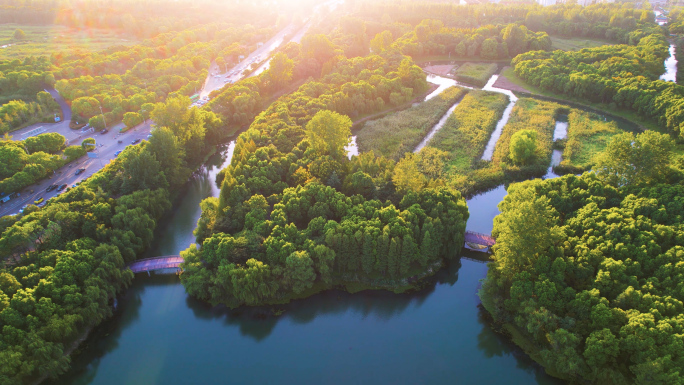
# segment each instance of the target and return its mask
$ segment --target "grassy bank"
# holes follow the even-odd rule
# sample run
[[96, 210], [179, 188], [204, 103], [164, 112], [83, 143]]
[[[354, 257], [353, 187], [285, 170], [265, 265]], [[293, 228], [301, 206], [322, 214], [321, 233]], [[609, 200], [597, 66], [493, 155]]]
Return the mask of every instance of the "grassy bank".
[[413, 107], [379, 119], [367, 122], [357, 134], [357, 143], [361, 152], [374, 151], [376, 155], [381, 155], [389, 158], [398, 159], [405, 153], [413, 150], [454, 103], [468, 91], [458, 87], [451, 87], [430, 100]]
[[531, 85], [520, 78], [516, 75], [512, 67], [508, 67], [502, 71], [501, 75], [505, 77], [512, 83], [529, 90], [532, 95], [540, 95], [545, 97], [554, 99], [559, 102], [566, 101], [580, 107], [584, 107], [609, 114], [629, 121], [638, 126], [639, 130], [651, 129], [661, 132], [664, 130], [658, 124], [644, 119], [639, 116], [634, 112], [620, 109], [613, 105], [609, 104], [587, 102], [586, 100], [573, 98], [566, 95], [558, 94], [546, 91]]
[[612, 137], [613, 136], [622, 132], [617, 126], [616, 122], [606, 122], [596, 115], [582, 111], [574, 110], [568, 116], [568, 136], [563, 153], [563, 160], [560, 165], [559, 171], [577, 173], [588, 170], [593, 166], [595, 155], [603, 151]]
[[484, 87], [489, 79], [497, 72], [498, 68], [497, 64], [493, 63], [465, 63], [456, 69], [454, 75], [457, 80], [462, 82], [480, 87]]
[[475, 162], [482, 154], [490, 137], [508, 102], [508, 97], [502, 94], [484, 91], [472, 91], [465, 96], [460, 104], [448, 119], [443, 128], [435, 134], [429, 145], [444, 151], [450, 154], [447, 171], [454, 172], [464, 172], [470, 170]]
[[[510, 173], [544, 173], [548, 167], [553, 145], [553, 134], [555, 127], [556, 117], [564, 108], [560, 104], [527, 98], [520, 98], [512, 111], [510, 118], [497, 143], [492, 159], [492, 166], [498, 166]], [[520, 130], [533, 130], [537, 132], [537, 152], [533, 162], [529, 165], [521, 166], [512, 164], [509, 158], [510, 154], [510, 142], [513, 135]]]

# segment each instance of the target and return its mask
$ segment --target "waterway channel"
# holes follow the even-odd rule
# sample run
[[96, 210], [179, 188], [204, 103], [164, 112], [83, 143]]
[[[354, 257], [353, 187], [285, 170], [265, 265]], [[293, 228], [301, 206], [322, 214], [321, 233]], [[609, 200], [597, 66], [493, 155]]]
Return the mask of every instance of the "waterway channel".
[[660, 80], [675, 82], [676, 83], [677, 70], [678, 62], [675, 57], [676, 50], [676, 46], [672, 43], [669, 47], [669, 52], [670, 56], [664, 61], [665, 72], [660, 76]]
[[[285, 312], [279, 317], [272, 316], [272, 308], [243, 308], [232, 311], [221, 307], [213, 308], [188, 296], [175, 274], [137, 274], [132, 286], [118, 300], [114, 316], [95, 329], [74, 358], [69, 372], [48, 384], [108, 385], [121, 384], [162, 384], [166, 385], [232, 383], [338, 384], [359, 383], [395, 384], [494, 383], [521, 384], [558, 384], [562, 383], [549, 376], [506, 338], [491, 329], [482, 310], [478, 306], [477, 290], [488, 269], [484, 263], [462, 258], [441, 271], [418, 293], [399, 295], [381, 291], [352, 294], [330, 291], [277, 308]], [[182, 200], [161, 228], [151, 255], [177, 254], [195, 241], [192, 231], [200, 215], [199, 204], [205, 197], [218, 195], [215, 179], [217, 172], [229, 163], [233, 148], [233, 143], [215, 155], [190, 183]], [[498, 213], [496, 207], [506, 193], [502, 186], [468, 201], [471, 215], [467, 228], [484, 233], [491, 232], [493, 219]]]

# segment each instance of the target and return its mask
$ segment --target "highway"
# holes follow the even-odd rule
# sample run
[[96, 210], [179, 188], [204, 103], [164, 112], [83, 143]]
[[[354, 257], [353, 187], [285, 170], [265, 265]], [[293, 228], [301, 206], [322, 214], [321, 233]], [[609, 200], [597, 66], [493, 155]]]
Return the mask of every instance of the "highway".
[[[294, 32], [294, 34], [288, 42], [292, 42], [301, 43], [302, 39], [314, 22], [311, 17], [298, 31], [293, 23], [284, 28], [262, 46], [253, 52], [226, 73], [224, 68], [220, 68], [214, 61], [210, 66], [209, 73], [204, 85], [200, 93], [200, 99], [206, 98], [211, 92], [223, 88], [229, 81], [234, 83], [244, 78], [242, 72], [248, 68], [254, 62], [267, 60], [253, 72], [250, 77], [259, 75], [269, 68], [270, 57], [273, 52], [285, 42], [285, 37]], [[338, 5], [343, 2], [339, 0], [332, 0], [317, 6], [312, 10], [315, 15], [319, 14], [322, 6], [328, 6], [330, 11], [334, 11]], [[233, 75], [226, 78], [226, 75], [232, 73]]]
[[[290, 24], [279, 32], [259, 48], [251, 53], [238, 64], [228, 71], [234, 75], [227, 77], [232, 83], [236, 82], [243, 78], [242, 72], [248, 68], [248, 66], [257, 61], [257, 57], [265, 59], [276, 49], [282, 44], [286, 36], [291, 33], [295, 28], [294, 24]], [[200, 93], [200, 98], [203, 99], [209, 95], [212, 91], [220, 89], [228, 83], [225, 77], [227, 73], [213, 61], [210, 67], [208, 76]], [[218, 78], [213, 74], [219, 74]]]

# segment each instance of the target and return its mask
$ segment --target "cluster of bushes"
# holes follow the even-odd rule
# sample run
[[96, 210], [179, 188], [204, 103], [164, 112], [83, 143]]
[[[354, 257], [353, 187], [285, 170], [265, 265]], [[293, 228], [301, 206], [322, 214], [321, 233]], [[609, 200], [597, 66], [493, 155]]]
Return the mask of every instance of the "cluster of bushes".
[[470, 170], [476, 161], [482, 154], [490, 138], [508, 103], [508, 98], [505, 94], [485, 91], [471, 91], [464, 98], [448, 119], [445, 124], [435, 135], [429, 143], [430, 146], [449, 153], [448, 167], [450, 172], [464, 172]]
[[[157, 223], [170, 207], [174, 192], [185, 183], [191, 172], [189, 166], [195, 166], [205, 150], [204, 139], [212, 113], [193, 109], [179, 115], [173, 113], [172, 99], [169, 106], [157, 106], [152, 114], [165, 123], [155, 130], [149, 140], [127, 148], [103, 169], [75, 188], [54, 198], [42, 210], [30, 205], [22, 215], [3, 217], [0, 221], [0, 253], [3, 257], [3, 266], [0, 270], [0, 356], [2, 360], [0, 384], [28, 383], [44, 376], [55, 376], [65, 371], [69, 364], [67, 349], [88, 329], [111, 315], [113, 298], [130, 283], [133, 275], [125, 266], [143, 253], [151, 244]], [[26, 148], [47, 150], [56, 146], [53, 140], [36, 140], [24, 142]], [[7, 148], [17, 149], [16, 142], [10, 142]], [[13, 150], [13, 157], [21, 157], [20, 151]], [[28, 159], [43, 152], [34, 152]]]
[[680, 135], [684, 121], [684, 111], [681, 107], [684, 102], [684, 88], [674, 83], [657, 80], [663, 70], [663, 61], [668, 55], [668, 45], [662, 33], [655, 33], [642, 38], [636, 46], [621, 45], [596, 47], [575, 52], [530, 52], [517, 56], [513, 61], [516, 74], [531, 84], [546, 90], [570, 96], [582, 100], [609, 104], [632, 111], [646, 118], [653, 120], [676, 136]]
[[0, 172], [0, 192], [9, 193], [16, 192], [50, 175], [65, 164], [85, 155], [85, 151], [79, 146], [65, 147], [66, 140], [62, 135], [55, 133], [46, 133], [20, 141], [0, 140], [0, 163], [4, 165]]
[[452, 87], [445, 90], [431, 99], [421, 103], [406, 110], [391, 114], [383, 118], [366, 122], [358, 132], [356, 141], [361, 152], [368, 152], [372, 151], [376, 154], [392, 159], [397, 160], [402, 157], [405, 153], [413, 151], [416, 147], [452, 106], [466, 94], [468, 90], [458, 87]]
[[684, 192], [680, 175], [668, 167], [672, 141], [664, 135], [648, 132], [639, 136], [620, 134], [609, 145], [596, 172], [577, 177], [573, 175], [544, 181], [534, 180], [511, 186], [505, 199], [499, 206], [502, 214], [495, 218], [493, 235], [497, 241], [494, 251], [497, 259], [491, 264], [480, 294], [484, 307], [513, 337], [516, 342], [551, 374], [573, 382], [594, 383], [680, 383], [684, 364], [679, 335], [684, 331], [681, 315], [684, 299], [681, 289], [683, 244], [681, 196]]
[[479, 87], [484, 87], [489, 79], [497, 72], [498, 66], [493, 63], [488, 64], [482, 63], [465, 63], [457, 68], [454, 74], [457, 80], [465, 83], [472, 84]]
[[55, 80], [51, 72], [51, 63], [47, 57], [28, 57], [22, 60], [17, 59], [0, 61], [0, 104], [4, 104], [13, 100], [22, 100], [27, 102], [36, 100], [36, 95], [46, 87], [53, 87]]

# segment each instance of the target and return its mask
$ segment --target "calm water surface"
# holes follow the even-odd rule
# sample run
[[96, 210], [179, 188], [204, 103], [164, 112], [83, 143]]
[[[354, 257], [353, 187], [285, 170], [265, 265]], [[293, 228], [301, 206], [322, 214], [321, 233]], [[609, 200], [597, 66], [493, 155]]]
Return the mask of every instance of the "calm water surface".
[[[285, 312], [279, 317], [271, 316], [273, 308], [248, 308], [235, 311], [212, 307], [188, 297], [177, 276], [170, 274], [138, 274], [131, 288], [119, 298], [114, 317], [95, 329], [73, 361], [72, 370], [51, 384], [146, 385], [215, 384], [224, 383], [247, 384], [499, 384], [558, 384], [509, 341], [491, 329], [478, 305], [477, 290], [486, 273], [486, 264], [463, 259], [443, 270], [419, 292], [408, 295], [397, 295], [386, 292], [367, 292], [354, 294], [332, 291], [276, 308]], [[151, 254], [160, 255], [176, 254], [195, 241], [192, 232], [200, 213], [198, 206], [202, 199], [219, 193], [213, 181], [220, 167], [227, 164], [233, 149], [231, 145], [215, 156], [192, 183], [178, 208], [161, 229], [159, 243]], [[496, 206], [506, 193], [501, 187], [469, 200], [471, 214], [468, 229], [490, 233], [493, 218], [498, 212]]]
[[677, 61], [675, 57], [676, 46], [672, 43], [669, 47], [670, 56], [666, 59], [664, 63], [665, 69], [665, 73], [660, 76], [660, 80], [670, 81], [672, 82], [676, 82], [677, 70]]

